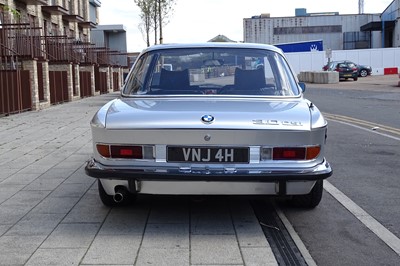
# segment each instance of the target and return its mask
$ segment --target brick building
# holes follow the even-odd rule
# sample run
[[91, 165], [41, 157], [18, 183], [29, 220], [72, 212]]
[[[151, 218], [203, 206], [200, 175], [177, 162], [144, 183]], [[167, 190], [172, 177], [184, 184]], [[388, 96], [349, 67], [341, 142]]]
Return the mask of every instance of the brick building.
[[92, 42], [91, 31], [99, 24], [98, 11], [102, 3], [98, 0], [0, 0], [0, 115], [6, 115], [27, 110], [36, 110], [50, 105], [108, 92], [119, 90], [123, 80], [123, 75], [127, 70], [126, 50], [122, 52], [108, 47], [105, 43]]

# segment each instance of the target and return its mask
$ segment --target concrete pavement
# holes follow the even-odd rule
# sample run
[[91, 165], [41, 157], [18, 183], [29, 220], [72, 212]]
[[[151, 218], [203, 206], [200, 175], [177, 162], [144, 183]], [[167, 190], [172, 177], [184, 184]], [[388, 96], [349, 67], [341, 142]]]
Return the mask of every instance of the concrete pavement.
[[131, 206], [111, 209], [103, 206], [98, 196], [95, 179], [86, 176], [84, 172], [84, 164], [92, 152], [91, 137], [89, 121], [99, 107], [119, 94], [112, 93], [54, 106], [44, 110], [0, 117], [0, 265], [263, 265], [277, 265], [275, 258], [248, 201], [226, 197], [212, 197], [202, 201], [194, 201], [188, 197], [140, 197], [137, 203]]

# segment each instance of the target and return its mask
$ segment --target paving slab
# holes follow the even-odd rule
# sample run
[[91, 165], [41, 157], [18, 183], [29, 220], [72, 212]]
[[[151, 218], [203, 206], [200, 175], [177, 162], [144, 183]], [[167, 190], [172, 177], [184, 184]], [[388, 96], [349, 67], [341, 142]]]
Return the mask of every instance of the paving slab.
[[70, 266], [79, 265], [87, 249], [70, 248], [72, 249], [46, 249], [40, 248], [35, 252], [25, 265], [30, 266], [55, 266], [53, 265], [62, 266]]
[[29, 212], [33, 213], [46, 214], [63, 214], [65, 215], [71, 211], [71, 210], [77, 203], [80, 199], [79, 197], [70, 197], [66, 198], [52, 197], [48, 196], [50, 197], [47, 197], [43, 200]]
[[63, 248], [67, 249], [74, 248], [88, 248], [92, 242], [97, 232], [100, 227], [100, 223], [96, 223], [90, 224], [81, 223], [63, 224], [63, 223], [58, 225], [41, 246], [41, 248], [49, 249], [54, 248]]
[[111, 210], [103, 224], [99, 232], [99, 235], [132, 235], [143, 234], [145, 229], [149, 213], [148, 209], [133, 207], [128, 207], [124, 208], [115, 208]]
[[228, 204], [223, 197], [215, 197], [215, 201], [209, 200], [211, 201], [206, 200], [206, 201], [192, 204], [191, 217], [191, 234], [196, 235], [213, 235], [211, 234], [219, 235], [234, 235], [235, 233]]
[[190, 251], [187, 249], [162, 249], [146, 248], [142, 248], [138, 256], [138, 259], [135, 265], [140, 266], [156, 265], [163, 266], [174, 266], [178, 265], [183, 266], [187, 266], [191, 265], [189, 259], [190, 261]]
[[189, 249], [189, 237], [190, 239], [189, 230], [189, 223], [185, 224], [148, 224], [146, 227], [141, 247], [151, 249], [165, 249], [184, 248]]
[[274, 255], [269, 247], [247, 247], [245, 248], [241, 248], [242, 255], [246, 266], [278, 266], [278, 264], [275, 259]]
[[5, 236], [47, 236], [52, 233], [52, 232], [62, 220], [65, 214], [49, 214], [33, 213], [29, 213], [8, 230]]
[[101, 202], [98, 195], [97, 190], [89, 190], [66, 216], [63, 221], [65, 223], [103, 223], [110, 211], [110, 209], [104, 206]]
[[0, 265], [24, 265], [28, 260], [35, 252], [44, 240], [46, 236], [2, 236], [0, 239]]
[[191, 263], [197, 265], [204, 264], [208, 265], [217, 264], [229, 265], [233, 264], [236, 265], [240, 265], [244, 264], [244, 263], [235, 235], [191, 235]]
[[86, 264], [91, 265], [95, 264], [104, 265], [112, 265], [116, 264], [127, 265], [134, 265], [139, 250], [142, 239], [142, 234], [136, 235], [128, 234], [130, 235], [101, 235], [95, 238], [83, 259], [82, 264]]

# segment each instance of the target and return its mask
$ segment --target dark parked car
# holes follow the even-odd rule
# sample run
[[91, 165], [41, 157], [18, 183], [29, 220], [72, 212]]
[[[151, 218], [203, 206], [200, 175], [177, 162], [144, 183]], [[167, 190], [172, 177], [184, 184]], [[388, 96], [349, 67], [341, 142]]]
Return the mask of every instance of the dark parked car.
[[356, 64], [352, 62], [348, 61], [332, 61], [334, 62], [330, 62], [327, 66], [323, 68], [324, 69], [326, 68], [327, 71], [335, 71], [339, 72], [339, 79], [346, 79], [351, 78], [355, 81], [359, 80], [358, 79], [358, 69]]
[[363, 65], [357, 64], [353, 62], [345, 60], [341, 61], [334, 61], [329, 63], [324, 66], [323, 65], [323, 70], [326, 71], [327, 71], [330, 66], [335, 63], [351, 63], [355, 65], [357, 67], [358, 71], [358, 76], [361, 77], [365, 77], [369, 75], [371, 75], [372, 71], [372, 67], [368, 65]]

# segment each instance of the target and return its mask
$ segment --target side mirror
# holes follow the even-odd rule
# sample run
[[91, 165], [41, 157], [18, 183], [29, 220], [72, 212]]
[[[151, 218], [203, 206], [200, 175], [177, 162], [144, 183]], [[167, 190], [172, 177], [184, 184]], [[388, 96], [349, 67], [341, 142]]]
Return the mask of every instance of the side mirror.
[[298, 83], [301, 88], [303, 93], [306, 91], [306, 84], [304, 82], [300, 82]]

